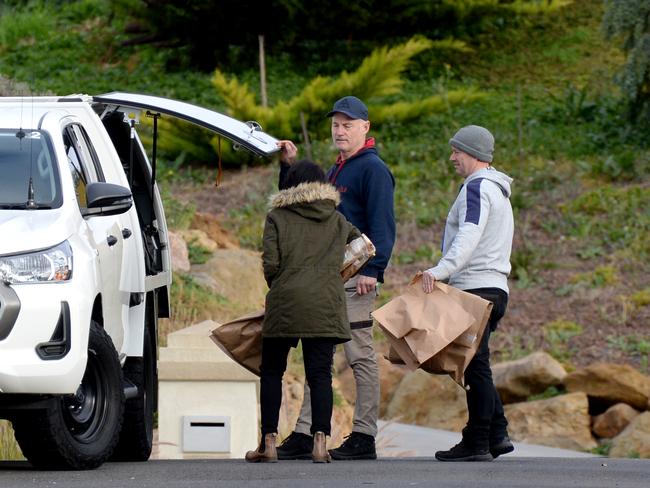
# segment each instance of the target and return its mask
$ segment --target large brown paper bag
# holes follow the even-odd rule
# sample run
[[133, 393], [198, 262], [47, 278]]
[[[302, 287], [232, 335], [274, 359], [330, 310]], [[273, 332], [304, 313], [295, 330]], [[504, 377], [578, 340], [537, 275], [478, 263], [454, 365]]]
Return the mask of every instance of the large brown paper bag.
[[223, 352], [236, 362], [254, 374], [260, 376], [261, 357], [262, 345], [262, 326], [264, 318], [264, 309], [236, 319], [221, 325], [213, 330], [211, 334], [211, 338]]
[[391, 345], [387, 358], [392, 363], [405, 365], [410, 369], [420, 368], [426, 371], [437, 374], [448, 374], [462, 387], [464, 371], [476, 352], [492, 308], [491, 302], [439, 282], [431, 294], [425, 294], [419, 281], [422, 273], [418, 273], [407, 288], [406, 292], [374, 312], [373, 316], [387, 336]]
[[437, 286], [446, 288], [450, 296], [457, 300], [475, 319], [471, 327], [464, 332], [445, 348], [420, 366], [421, 369], [434, 374], [449, 374], [460, 386], [464, 387], [464, 372], [476, 353], [479, 346], [492, 310], [493, 303], [480, 297], [441, 283], [436, 283]]
[[372, 313], [373, 317], [387, 334], [391, 340], [391, 344], [403, 360], [406, 365], [412, 369], [416, 368], [447, 346], [465, 331], [474, 323], [475, 319], [460, 306], [455, 300], [451, 299], [444, 289], [437, 288], [434, 292], [427, 294], [422, 290], [422, 286], [417, 282], [409, 285], [404, 293]]

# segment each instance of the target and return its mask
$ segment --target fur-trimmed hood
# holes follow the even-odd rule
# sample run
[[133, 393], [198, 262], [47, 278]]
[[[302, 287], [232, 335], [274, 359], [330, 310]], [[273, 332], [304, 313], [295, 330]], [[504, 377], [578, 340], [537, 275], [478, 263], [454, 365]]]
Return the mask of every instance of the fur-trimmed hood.
[[271, 196], [269, 200], [269, 206], [271, 210], [279, 208], [285, 208], [313, 220], [324, 220], [330, 216], [340, 202], [340, 195], [334, 186], [328, 183], [323, 183], [313, 182], [311, 183], [302, 183], [296, 186], [283, 190], [278, 193]]

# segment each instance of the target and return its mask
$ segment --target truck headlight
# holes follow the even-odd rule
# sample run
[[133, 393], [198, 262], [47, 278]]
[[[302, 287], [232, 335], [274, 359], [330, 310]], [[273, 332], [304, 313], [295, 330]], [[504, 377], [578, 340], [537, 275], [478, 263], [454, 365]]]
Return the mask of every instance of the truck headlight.
[[49, 249], [29, 253], [6, 256], [0, 256], [0, 281], [10, 284], [25, 284], [66, 281], [72, 278], [72, 250], [68, 242], [64, 241], [60, 244]]

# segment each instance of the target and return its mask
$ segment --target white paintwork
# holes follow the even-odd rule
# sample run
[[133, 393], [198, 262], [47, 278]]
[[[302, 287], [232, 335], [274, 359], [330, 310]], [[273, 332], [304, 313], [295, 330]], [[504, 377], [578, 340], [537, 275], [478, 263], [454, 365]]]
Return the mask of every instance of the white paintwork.
[[248, 124], [218, 112], [188, 103], [154, 96], [121, 92], [113, 92], [93, 97], [94, 101], [123, 108], [151, 110], [174, 116], [197, 124], [212, 130], [261, 155], [267, 156], [277, 151], [276, 139], [260, 130], [256, 130]]

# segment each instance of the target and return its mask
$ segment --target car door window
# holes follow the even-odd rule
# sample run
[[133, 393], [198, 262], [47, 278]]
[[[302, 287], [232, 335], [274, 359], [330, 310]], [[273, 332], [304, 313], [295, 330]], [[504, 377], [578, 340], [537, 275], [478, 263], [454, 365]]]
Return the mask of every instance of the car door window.
[[88, 170], [93, 181], [105, 181], [102, 169], [96, 152], [85, 129], [81, 126], [76, 124], [71, 126], [75, 139], [75, 141], [83, 161], [87, 162]]
[[[72, 126], [68, 126], [63, 132], [63, 140], [68, 162], [68, 165], [72, 175], [75, 192], [80, 209], [84, 209], [87, 207], [86, 192], [87, 184], [93, 180], [89, 171], [89, 166], [80, 147], [77, 137]], [[96, 182], [96, 173], [94, 180]]]

